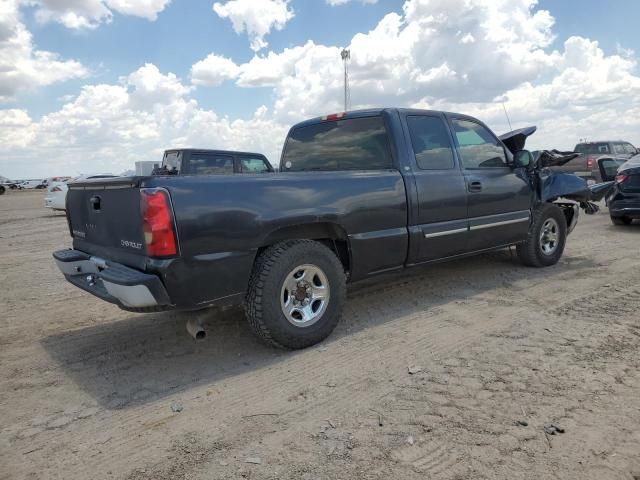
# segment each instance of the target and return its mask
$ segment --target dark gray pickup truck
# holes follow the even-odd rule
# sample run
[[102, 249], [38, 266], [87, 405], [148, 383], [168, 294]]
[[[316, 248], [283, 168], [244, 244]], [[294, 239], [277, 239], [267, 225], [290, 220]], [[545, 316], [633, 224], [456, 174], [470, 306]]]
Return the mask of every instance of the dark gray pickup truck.
[[[571, 174], [552, 174], [544, 167], [559, 155], [523, 151], [526, 138], [536, 127], [515, 131], [498, 138], [482, 122], [462, 114], [403, 109], [378, 109], [330, 115], [301, 123], [291, 128], [283, 149], [279, 173], [235, 175], [174, 175], [104, 179], [70, 183], [67, 201], [67, 216], [74, 248], [53, 253], [59, 267], [69, 282], [126, 310], [142, 312], [167, 309], [196, 310], [215, 305], [244, 304], [249, 322], [256, 334], [276, 346], [299, 349], [323, 340], [336, 327], [345, 298], [345, 284], [383, 273], [515, 245], [524, 264], [539, 267], [555, 264], [563, 253], [566, 237], [577, 221], [579, 205], [591, 213], [595, 208], [589, 201], [603, 189], [588, 188], [585, 181]], [[558, 202], [561, 196], [575, 202]]]

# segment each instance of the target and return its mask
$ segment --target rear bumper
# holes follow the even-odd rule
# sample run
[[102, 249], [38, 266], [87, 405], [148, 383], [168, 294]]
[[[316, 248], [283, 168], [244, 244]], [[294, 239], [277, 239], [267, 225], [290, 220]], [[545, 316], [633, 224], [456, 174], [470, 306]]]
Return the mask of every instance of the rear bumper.
[[104, 300], [124, 308], [164, 307], [171, 308], [171, 302], [163, 284], [158, 276], [144, 273], [117, 263], [104, 260], [77, 250], [62, 250], [54, 253], [53, 256], [58, 267], [70, 283]]
[[640, 205], [637, 207], [632, 207], [610, 208], [610, 215], [613, 217], [626, 217], [636, 219], [640, 219]]
[[626, 217], [636, 219], [640, 218], [640, 194], [623, 194], [619, 192], [614, 196], [609, 198], [609, 203], [608, 203], [610, 215], [613, 217]]
[[59, 199], [52, 196], [48, 196], [46, 197], [45, 198], [45, 208], [49, 208], [55, 210], [65, 210], [65, 206], [63, 201], [62, 203]]

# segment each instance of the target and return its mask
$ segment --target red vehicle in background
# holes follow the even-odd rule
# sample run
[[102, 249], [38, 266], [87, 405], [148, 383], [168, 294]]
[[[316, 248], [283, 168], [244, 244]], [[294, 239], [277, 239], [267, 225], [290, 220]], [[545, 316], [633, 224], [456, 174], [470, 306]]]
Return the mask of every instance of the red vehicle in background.
[[561, 166], [552, 167], [553, 171], [568, 173], [573, 173], [579, 176], [599, 182], [603, 181], [598, 164], [598, 159], [603, 157], [627, 160], [640, 152], [635, 146], [628, 142], [624, 141], [595, 141], [578, 143], [573, 150], [581, 155]]

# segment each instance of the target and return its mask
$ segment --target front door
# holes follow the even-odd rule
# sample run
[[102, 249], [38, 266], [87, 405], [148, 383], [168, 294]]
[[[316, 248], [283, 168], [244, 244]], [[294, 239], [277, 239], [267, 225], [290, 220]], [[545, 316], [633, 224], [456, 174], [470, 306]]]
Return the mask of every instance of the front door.
[[410, 251], [408, 263], [414, 264], [461, 254], [467, 250], [468, 227], [467, 222], [467, 201], [465, 193], [465, 180], [455, 157], [450, 133], [446, 125], [446, 120], [441, 113], [409, 115], [404, 119], [405, 132], [417, 195], [417, 208], [413, 213], [410, 229]]
[[466, 118], [450, 117], [450, 125], [455, 138], [458, 154], [462, 163], [467, 193], [467, 212], [469, 223], [468, 251], [475, 251], [518, 242], [526, 239], [531, 219], [530, 207], [532, 200], [532, 191], [526, 178], [517, 175], [516, 171], [508, 165], [505, 148], [490, 130], [479, 122]]

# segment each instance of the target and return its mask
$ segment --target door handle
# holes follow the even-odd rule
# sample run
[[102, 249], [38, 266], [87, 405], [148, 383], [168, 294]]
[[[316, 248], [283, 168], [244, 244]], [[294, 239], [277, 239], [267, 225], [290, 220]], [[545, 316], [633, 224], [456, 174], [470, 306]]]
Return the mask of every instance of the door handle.
[[471, 192], [481, 192], [482, 190], [482, 183], [479, 181], [472, 181], [468, 183], [468, 191]]

